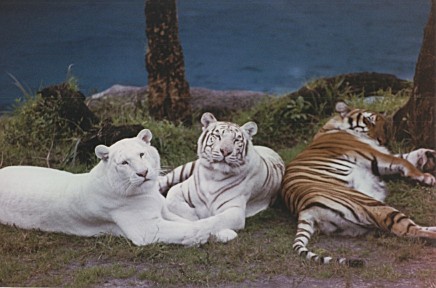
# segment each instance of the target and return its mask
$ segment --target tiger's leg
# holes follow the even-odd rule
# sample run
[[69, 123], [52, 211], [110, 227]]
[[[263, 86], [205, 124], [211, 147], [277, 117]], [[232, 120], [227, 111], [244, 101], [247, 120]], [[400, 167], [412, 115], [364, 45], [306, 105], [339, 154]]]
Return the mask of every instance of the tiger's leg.
[[235, 205], [224, 210], [218, 214], [202, 219], [198, 221], [206, 229], [213, 231], [212, 234], [216, 239], [219, 242], [225, 243], [237, 237], [235, 230], [239, 230], [245, 228], [245, 202], [241, 201], [242, 202], [240, 206]]
[[195, 186], [190, 186], [189, 179], [171, 188], [167, 195], [166, 202], [167, 207], [170, 213], [173, 213], [181, 217], [192, 221], [201, 228], [202, 233], [214, 235], [216, 240], [223, 243], [227, 242], [237, 237], [237, 233], [233, 230], [236, 230], [244, 228], [245, 222], [245, 210], [240, 207], [229, 208], [218, 214], [205, 218], [199, 219], [201, 218], [197, 213], [195, 207], [196, 197]]
[[370, 168], [374, 175], [387, 175], [399, 173], [404, 176], [420, 182], [430, 186], [434, 186], [436, 181], [434, 176], [428, 173], [423, 173], [411, 163], [405, 159], [399, 158], [389, 154], [383, 153], [374, 149], [373, 149], [370, 154], [369, 158], [371, 166]]
[[225, 243], [234, 239], [239, 236], [238, 235], [235, 230], [239, 230], [245, 228], [245, 210], [238, 208], [229, 208], [221, 213], [216, 215], [205, 218], [198, 221], [206, 230], [210, 230], [212, 234], [217, 242]]
[[159, 183], [159, 190], [162, 195], [166, 195], [170, 189], [172, 187], [179, 183], [180, 183], [188, 179], [193, 173], [197, 161], [193, 161], [177, 167], [176, 168], [165, 175], [161, 176], [160, 175], [158, 179]]
[[409, 217], [390, 206], [384, 205], [385, 206], [366, 207], [373, 216], [374, 217], [370, 217], [375, 220], [378, 227], [383, 230], [393, 233], [398, 236], [415, 237], [420, 237], [425, 238], [436, 239], [436, 226], [430, 227], [423, 227], [418, 225], [412, 221]]
[[119, 226], [125, 237], [132, 241], [135, 245], [140, 246], [158, 242], [172, 244], [181, 244], [191, 246], [201, 244], [207, 242], [211, 234], [202, 229], [194, 222], [182, 222], [170, 221], [156, 218], [150, 219], [129, 213], [124, 214], [116, 214], [114, 220]]
[[165, 199], [165, 203], [169, 211], [174, 214], [185, 219], [192, 221], [198, 220], [199, 218], [195, 211], [195, 207], [190, 196], [190, 191], [189, 193], [188, 186], [189, 186], [187, 182], [183, 182], [176, 185], [171, 188], [168, 193]]
[[364, 261], [360, 259], [336, 258], [328, 256], [324, 257], [310, 251], [307, 247], [309, 240], [316, 231], [317, 224], [325, 227], [330, 225], [326, 224], [329, 223], [332, 227], [325, 229], [330, 231], [322, 231], [327, 233], [340, 227], [336, 224], [339, 224], [338, 216], [331, 212], [320, 208], [310, 208], [299, 213], [298, 218], [298, 223], [296, 236], [293, 245], [293, 250], [300, 256], [312, 261], [322, 264], [327, 264], [333, 262], [335, 262], [353, 267], [356, 267], [364, 265]]

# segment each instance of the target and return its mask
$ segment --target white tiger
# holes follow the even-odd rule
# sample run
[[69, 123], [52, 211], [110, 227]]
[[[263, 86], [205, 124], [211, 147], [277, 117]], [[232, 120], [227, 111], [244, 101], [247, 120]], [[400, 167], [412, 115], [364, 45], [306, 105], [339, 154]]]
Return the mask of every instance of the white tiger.
[[88, 173], [76, 174], [48, 168], [25, 166], [11, 166], [0, 169], [0, 223], [14, 225], [23, 228], [67, 233], [82, 236], [93, 236], [101, 234], [108, 234], [124, 236], [138, 246], [156, 242], [174, 243], [192, 245], [208, 241], [210, 231], [206, 231], [197, 223], [191, 223], [167, 211], [164, 198], [159, 192], [157, 179], [160, 172], [160, 158], [158, 152], [150, 143], [152, 136], [150, 130], [144, 129], [135, 137], [121, 140], [110, 146], [98, 145], [95, 150], [97, 157], [102, 160]]
[[246, 217], [252, 216], [270, 206], [278, 195], [284, 171], [284, 162], [278, 154], [269, 148], [261, 146], [253, 146], [251, 139], [257, 132], [257, 124], [251, 121], [241, 127], [234, 123], [218, 121], [211, 113], [203, 113], [201, 120], [203, 131], [199, 138], [197, 152], [199, 159], [179, 167], [168, 174], [160, 178], [160, 191], [164, 194], [168, 191], [166, 201], [170, 211], [184, 218], [191, 220], [199, 220], [205, 227], [212, 227], [219, 232], [213, 234], [221, 243], [231, 240], [237, 236], [236, 230], [244, 228]]

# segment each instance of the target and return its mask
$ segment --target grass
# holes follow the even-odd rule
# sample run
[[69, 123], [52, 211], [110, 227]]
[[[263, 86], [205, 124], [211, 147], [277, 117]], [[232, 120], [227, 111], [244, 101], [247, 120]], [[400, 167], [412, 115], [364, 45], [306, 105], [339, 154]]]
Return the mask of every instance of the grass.
[[[296, 222], [279, 201], [275, 206], [247, 220], [245, 229], [238, 233], [239, 237], [227, 244], [209, 243], [196, 247], [156, 244], [140, 247], [134, 246], [125, 238], [106, 236], [89, 238], [37, 231], [24, 230], [0, 224], [0, 286], [50, 286], [97, 287], [105, 284], [111, 286], [163, 286], [167, 287], [228, 285], [249, 287], [256, 283], [262, 286], [269, 281], [278, 281], [291, 287], [333, 285], [349, 287], [364, 282], [372, 283], [378, 287], [390, 287], [392, 283], [407, 283], [434, 284], [435, 247], [417, 239], [405, 239], [383, 234], [372, 234], [357, 238], [328, 237], [323, 235], [315, 235], [309, 244], [314, 251], [324, 255], [345, 256], [365, 259], [369, 264], [361, 268], [351, 268], [335, 265], [320, 266], [297, 257], [292, 250], [292, 244], [296, 230]], [[279, 96], [252, 109], [228, 116], [240, 125], [252, 119], [259, 124], [259, 134], [254, 137], [255, 144], [267, 145], [277, 150], [286, 162], [294, 158], [306, 145], [322, 119], [308, 113], [303, 99], [297, 100]], [[83, 165], [72, 166], [64, 161], [76, 139], [81, 137], [81, 131], [68, 131], [68, 137], [39, 143], [38, 137], [49, 139], [52, 132], [35, 121], [34, 134], [25, 139], [33, 144], [10, 142], [11, 133], [38, 115], [29, 112], [36, 98], [28, 101], [11, 115], [0, 117], [1, 166], [24, 163], [58, 168], [76, 172], [88, 171], [91, 167]], [[175, 166], [195, 158], [196, 140], [201, 130], [198, 124], [188, 128], [165, 122], [156, 122], [147, 115], [145, 104], [131, 105], [113, 99], [94, 109], [101, 117], [111, 115], [115, 124], [140, 124], [152, 130], [154, 135], [153, 144], [161, 153], [162, 161], [165, 166]], [[391, 194], [387, 202], [413, 218], [419, 224], [434, 225], [436, 201], [435, 189], [423, 187], [407, 181], [390, 178], [388, 185]], [[392, 112], [397, 101], [382, 100], [390, 103], [378, 104], [375, 108]], [[356, 95], [350, 95], [349, 101], [363, 105], [375, 105], [365, 103]], [[292, 125], [286, 125], [280, 115], [291, 121]], [[387, 90], [386, 95], [395, 99]]]
[[[302, 277], [322, 280], [350, 278], [377, 281], [392, 281], [417, 277], [412, 271], [398, 272], [399, 267], [406, 266], [408, 261], [419, 259], [428, 248], [422, 242], [385, 235], [378, 237], [369, 236], [351, 241], [337, 237], [318, 236], [312, 241], [312, 245], [336, 255], [363, 257], [371, 263], [365, 267], [356, 269], [334, 265], [321, 266], [299, 259], [292, 251], [292, 242], [295, 231], [295, 222], [289, 214], [278, 206], [247, 220], [247, 228], [240, 232], [237, 239], [227, 244], [210, 243], [197, 247], [184, 247], [176, 245], [155, 244], [143, 247], [135, 247], [124, 239], [107, 236], [94, 238], [86, 238], [34, 231], [23, 231], [9, 226], [0, 226], [0, 235], [2, 235], [0, 279], [0, 285], [17, 286], [64, 286], [87, 287], [117, 280], [152, 283], [159, 286], [181, 286], [186, 285], [215, 286], [219, 284], [245, 283], [259, 279], [268, 279], [280, 275], [298, 279]], [[432, 276], [421, 269], [421, 280], [429, 280]], [[429, 273], [432, 267], [427, 267]]]

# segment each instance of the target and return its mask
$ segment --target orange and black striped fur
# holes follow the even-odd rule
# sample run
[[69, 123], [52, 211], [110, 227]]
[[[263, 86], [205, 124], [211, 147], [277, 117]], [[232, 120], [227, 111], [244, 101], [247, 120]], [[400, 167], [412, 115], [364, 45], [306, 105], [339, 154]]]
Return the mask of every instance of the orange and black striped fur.
[[[334, 261], [352, 266], [364, 264], [362, 260], [354, 260], [342, 258], [322, 257], [310, 251], [307, 246], [312, 235], [317, 231], [325, 234], [336, 233], [341, 235], [356, 236], [361, 235], [375, 228], [394, 233], [399, 236], [423, 237], [436, 239], [436, 227], [423, 227], [416, 224], [408, 217], [399, 211], [383, 202], [386, 196], [386, 190], [380, 176], [398, 173], [427, 185], [435, 186], [435, 179], [431, 174], [422, 172], [413, 165], [424, 167], [430, 158], [434, 159], [435, 151], [427, 149], [419, 149], [405, 155], [393, 155], [383, 146], [385, 138], [383, 117], [379, 114], [357, 109], [351, 110], [341, 101], [336, 108], [341, 114], [327, 122], [308, 147], [287, 165], [283, 181], [282, 196], [290, 211], [298, 217], [297, 234], [292, 248], [301, 256], [320, 263], [328, 263]], [[403, 159], [410, 157], [411, 161]]]

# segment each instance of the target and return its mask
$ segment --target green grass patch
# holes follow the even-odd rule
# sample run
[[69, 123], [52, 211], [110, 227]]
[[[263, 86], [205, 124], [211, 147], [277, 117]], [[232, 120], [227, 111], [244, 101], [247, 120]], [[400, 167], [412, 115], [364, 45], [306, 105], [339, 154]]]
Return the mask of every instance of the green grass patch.
[[[357, 238], [346, 238], [315, 235], [309, 246], [322, 255], [343, 256], [366, 259], [368, 265], [361, 268], [351, 268], [335, 265], [321, 266], [299, 258], [292, 250], [292, 244], [296, 230], [295, 220], [279, 201], [275, 206], [247, 220], [245, 229], [239, 232], [237, 239], [226, 244], [212, 242], [196, 247], [156, 244], [140, 247], [134, 246], [125, 238], [106, 236], [89, 238], [37, 231], [28, 231], [0, 224], [0, 286], [50, 286], [97, 287], [107, 283], [113, 286], [215, 286], [224, 285], [249, 286], [253, 283], [284, 277], [292, 282], [295, 287], [313, 283], [334, 286], [338, 282], [351, 287], [355, 280], [387, 283], [416, 278], [422, 283], [431, 283], [433, 275], [428, 268], [416, 273], [406, 267], [422, 259], [429, 250], [434, 253], [434, 247], [418, 240], [403, 239], [385, 234], [364, 236]], [[349, 90], [339, 91], [340, 82], [324, 87], [330, 91], [327, 98], [317, 98], [315, 104], [301, 97], [271, 97], [249, 110], [231, 114], [227, 118], [241, 125], [248, 121], [255, 121], [259, 126], [259, 132], [254, 138], [255, 145], [266, 145], [276, 150], [287, 163], [306, 147], [315, 131], [328, 115], [328, 108], [339, 97], [354, 106], [373, 105], [366, 108], [390, 113], [402, 104], [409, 94], [406, 90], [395, 95], [388, 91], [380, 91], [380, 95], [387, 96], [369, 104]], [[0, 166], [27, 164], [52, 167], [75, 172], [89, 171], [93, 164], [72, 164], [66, 161], [78, 139], [84, 136], [82, 132], [58, 123], [53, 109], [41, 106], [39, 97], [29, 97], [28, 101], [21, 104], [11, 114], [0, 117]], [[92, 108], [100, 119], [110, 118], [114, 124], [139, 124], [153, 132], [152, 144], [160, 151], [163, 167], [173, 167], [195, 159], [197, 139], [202, 131], [197, 118], [190, 128], [163, 121], [155, 121], [148, 116], [146, 102], [125, 102], [118, 99], [109, 99]], [[387, 182], [391, 193], [387, 202], [423, 225], [434, 225], [436, 201], [435, 189], [420, 186], [403, 180], [392, 179]], [[406, 148], [394, 143], [397, 150]], [[322, 85], [316, 81], [308, 85]], [[315, 109], [319, 109], [319, 114], [313, 114]]]

